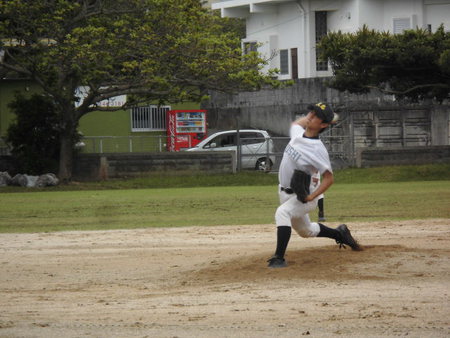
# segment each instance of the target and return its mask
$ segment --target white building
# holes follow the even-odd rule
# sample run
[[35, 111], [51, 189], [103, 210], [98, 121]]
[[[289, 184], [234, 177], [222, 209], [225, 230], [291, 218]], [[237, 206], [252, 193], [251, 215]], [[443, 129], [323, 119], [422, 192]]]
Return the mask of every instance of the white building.
[[292, 79], [328, 76], [332, 74], [330, 68], [327, 64], [316, 59], [316, 42], [329, 31], [354, 32], [366, 25], [371, 29], [400, 33], [405, 29], [420, 27], [434, 31], [443, 23], [446, 30], [450, 30], [450, 0], [308, 0], [223, 0], [212, 4], [212, 8], [220, 10], [222, 17], [233, 17], [246, 18], [246, 37], [243, 41], [244, 50], [254, 50], [255, 48], [267, 58], [271, 58], [270, 65], [265, 68], [276, 68], [281, 69], [279, 79]]
[[217, 2], [217, 0], [201, 0], [202, 5], [207, 8], [211, 8], [211, 4], [214, 2]]

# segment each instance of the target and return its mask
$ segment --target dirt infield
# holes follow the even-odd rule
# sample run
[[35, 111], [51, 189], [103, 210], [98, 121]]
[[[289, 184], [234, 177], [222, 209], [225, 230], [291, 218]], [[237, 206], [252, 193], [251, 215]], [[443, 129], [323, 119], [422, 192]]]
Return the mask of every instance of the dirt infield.
[[282, 269], [267, 269], [266, 260], [273, 252], [275, 240], [274, 225], [200, 227], [114, 231], [72, 232], [0, 235], [0, 337], [297, 337], [301, 336], [322, 337], [449, 337], [450, 330], [450, 219], [360, 223], [349, 223], [349, 227], [366, 249], [361, 252], [340, 249], [330, 240], [322, 238], [306, 239], [293, 235], [287, 253], [288, 268]]

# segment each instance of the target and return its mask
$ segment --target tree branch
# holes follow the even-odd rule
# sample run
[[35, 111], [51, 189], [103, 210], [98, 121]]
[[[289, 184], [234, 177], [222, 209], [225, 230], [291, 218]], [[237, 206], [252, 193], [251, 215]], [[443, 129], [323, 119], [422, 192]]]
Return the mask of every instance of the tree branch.
[[80, 22], [86, 19], [97, 16], [101, 15], [124, 14], [128, 14], [138, 12], [137, 8], [128, 9], [120, 10], [107, 10], [103, 5], [101, 0], [98, 0], [93, 3], [88, 4], [89, 1], [84, 1], [80, 11], [77, 16], [72, 19], [67, 27], [74, 27]]
[[4, 62], [0, 62], [0, 67], [2, 67], [8, 70], [10, 70], [19, 74], [22, 74], [31, 77], [32, 75], [32, 74], [29, 70], [22, 67], [12, 65]]

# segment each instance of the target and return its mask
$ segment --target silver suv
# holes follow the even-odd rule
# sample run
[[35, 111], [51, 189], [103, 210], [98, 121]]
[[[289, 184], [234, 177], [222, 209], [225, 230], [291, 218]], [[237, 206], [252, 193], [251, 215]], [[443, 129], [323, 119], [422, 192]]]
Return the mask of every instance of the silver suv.
[[[241, 129], [243, 130], [239, 130], [239, 135], [241, 147], [241, 167], [244, 169], [253, 169], [267, 171], [271, 169], [275, 161], [275, 156], [273, 156], [274, 148], [273, 143], [267, 131], [262, 130]], [[229, 130], [215, 133], [205, 139], [193, 148], [187, 149], [187, 151], [235, 151], [237, 154], [237, 145], [238, 143], [237, 130]]]

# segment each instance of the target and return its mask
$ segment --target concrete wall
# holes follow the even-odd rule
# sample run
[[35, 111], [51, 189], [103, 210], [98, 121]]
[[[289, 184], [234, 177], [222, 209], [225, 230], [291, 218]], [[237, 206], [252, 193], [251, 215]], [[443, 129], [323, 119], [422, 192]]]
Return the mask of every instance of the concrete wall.
[[176, 153], [145, 153], [99, 154], [81, 154], [74, 160], [73, 177], [74, 180], [93, 180], [139, 176], [148, 174], [164, 172], [176, 172], [203, 171], [209, 173], [231, 173], [235, 172], [235, 152], [203, 152], [199, 153], [187, 152], [178, 152]]
[[211, 93], [211, 101], [203, 103], [203, 108], [209, 111], [208, 120], [210, 133], [219, 130], [245, 128], [266, 129], [273, 136], [288, 136], [290, 124], [296, 117], [307, 112], [307, 104], [327, 101], [340, 116], [340, 123], [320, 136], [330, 151], [331, 158], [338, 158], [350, 166], [355, 165], [357, 149], [376, 147], [406, 147], [450, 145], [450, 104], [417, 103], [396, 101], [392, 96], [374, 92], [364, 95], [358, 95], [343, 93], [328, 87], [324, 78], [315, 78], [311, 79], [300, 79], [292, 86], [282, 89], [265, 89], [255, 92], [244, 92], [233, 95]]
[[[423, 104], [395, 101], [391, 95], [385, 95], [378, 93], [373, 93], [362, 95], [343, 93], [327, 87], [327, 78], [313, 78], [309, 79], [298, 79], [294, 85], [281, 89], [272, 89], [268, 88], [253, 92], [242, 92], [235, 95], [229, 95], [213, 92], [210, 101], [204, 102], [202, 108], [208, 110], [208, 120], [210, 132], [218, 130], [235, 129], [238, 121], [241, 128], [253, 128], [268, 129], [272, 134], [288, 136], [289, 124], [296, 116], [307, 112], [306, 105], [317, 102], [328, 102], [340, 115], [342, 121], [352, 115], [369, 122], [377, 117], [382, 121], [388, 119], [388, 114], [392, 118], [407, 115], [411, 117], [411, 126], [416, 125], [420, 127], [425, 123], [431, 134], [431, 144], [448, 144], [449, 130], [450, 104], [433, 104], [428, 102]], [[371, 128], [376, 128], [374, 123]]]
[[432, 146], [430, 147], [421, 147], [399, 148], [371, 148], [359, 149], [357, 156], [357, 167], [366, 168], [371, 167], [395, 165], [415, 165], [450, 162], [450, 146]]

